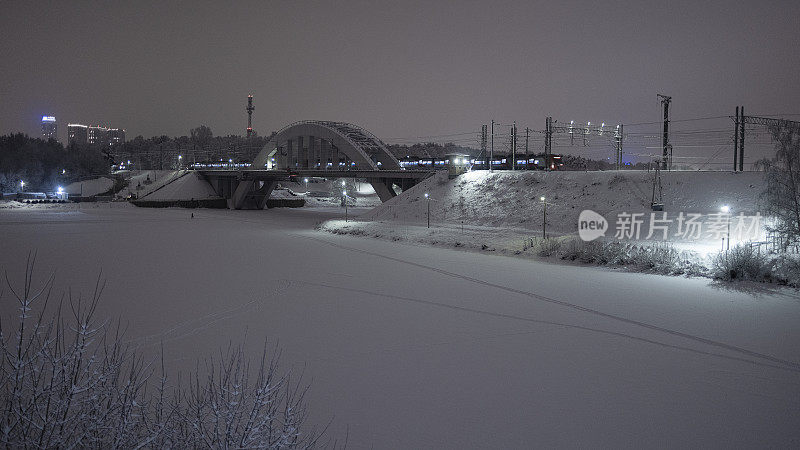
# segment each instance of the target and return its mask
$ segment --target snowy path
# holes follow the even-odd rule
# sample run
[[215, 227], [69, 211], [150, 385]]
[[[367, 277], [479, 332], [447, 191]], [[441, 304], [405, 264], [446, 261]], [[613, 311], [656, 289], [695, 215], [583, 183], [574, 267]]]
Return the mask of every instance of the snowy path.
[[[196, 359], [247, 337], [247, 348], [256, 353], [266, 335], [284, 348], [284, 362], [301, 370], [312, 384], [311, 398], [313, 419], [324, 424], [333, 416], [332, 433], [342, 436], [348, 425], [351, 447], [402, 448], [467, 447], [522, 448], [553, 446], [656, 447], [791, 447], [800, 444], [800, 296], [794, 291], [757, 286], [736, 290], [701, 279], [686, 279], [563, 265], [314, 232], [314, 223], [341, 215], [338, 210], [207, 211], [163, 210], [101, 207], [79, 211], [0, 210], [0, 267], [18, 280], [27, 251], [37, 249], [41, 271], [57, 270], [57, 290], [69, 286], [88, 294], [100, 268], [109, 282], [100, 314], [123, 315], [131, 342], [152, 353], [163, 342], [171, 368], [184, 372], [194, 367]], [[12, 313], [5, 298], [0, 309], [4, 321]]]

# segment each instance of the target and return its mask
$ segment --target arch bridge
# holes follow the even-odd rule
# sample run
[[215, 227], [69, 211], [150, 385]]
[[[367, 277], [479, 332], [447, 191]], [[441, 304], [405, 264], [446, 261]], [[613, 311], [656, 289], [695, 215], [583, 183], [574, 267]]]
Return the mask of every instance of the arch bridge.
[[273, 135], [254, 159], [249, 169], [237, 170], [201, 170], [219, 196], [228, 199], [228, 207], [234, 209], [253, 208], [262, 209], [278, 181], [292, 180], [301, 177], [350, 178], [364, 178], [371, 184], [382, 201], [386, 201], [395, 196], [395, 184], [405, 190], [434, 173], [427, 170], [405, 170], [383, 142], [368, 131], [355, 125], [342, 122], [309, 120], [292, 123]]

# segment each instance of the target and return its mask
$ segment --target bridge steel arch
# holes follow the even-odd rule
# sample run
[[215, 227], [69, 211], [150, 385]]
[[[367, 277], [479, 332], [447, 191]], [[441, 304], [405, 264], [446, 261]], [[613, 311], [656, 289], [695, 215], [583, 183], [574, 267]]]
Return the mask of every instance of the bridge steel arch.
[[[324, 176], [324, 170], [328, 168], [328, 159], [335, 159], [334, 170], [338, 169], [340, 156], [345, 156], [346, 169], [369, 170], [403, 170], [397, 158], [389, 151], [384, 143], [367, 130], [352, 124], [341, 122], [308, 120], [290, 124], [271, 137], [252, 162], [251, 169], [266, 169], [269, 162], [275, 161], [271, 168], [284, 169], [320, 169], [320, 176]], [[241, 210], [249, 193], [265, 189], [251, 180], [240, 180], [231, 199], [231, 207]], [[390, 183], [385, 180], [369, 180], [381, 200], [386, 201], [395, 195]], [[262, 192], [258, 197], [269, 196], [269, 192]], [[262, 203], [255, 207], [263, 207]]]
[[[342, 122], [324, 121], [300, 121], [287, 126], [271, 137], [253, 161], [252, 169], [260, 169], [265, 168], [270, 159], [285, 152], [285, 156], [309, 155], [305, 162], [316, 156], [321, 160], [324, 155], [320, 150], [324, 150], [325, 142], [356, 164], [356, 168], [363, 170], [401, 170], [400, 163], [386, 147], [384, 143], [368, 131], [355, 125]], [[284, 166], [278, 165], [279, 169], [293, 168], [288, 165]], [[300, 167], [309, 168], [301, 163]]]

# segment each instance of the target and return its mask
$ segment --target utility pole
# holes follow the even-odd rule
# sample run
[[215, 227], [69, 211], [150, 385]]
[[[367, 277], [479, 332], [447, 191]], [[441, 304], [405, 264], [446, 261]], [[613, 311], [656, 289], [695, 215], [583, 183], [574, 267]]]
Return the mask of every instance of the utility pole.
[[735, 113], [735, 122], [734, 141], [733, 164], [733, 171], [736, 172], [737, 170], [737, 156], [739, 149], [739, 128], [740, 124], [739, 119], [739, 106], [736, 106]]
[[528, 170], [529, 168], [529, 134], [530, 130], [529, 127], [526, 127], [525, 132], [525, 169]]
[[744, 150], [745, 144], [745, 121], [744, 108], [742, 105], [740, 108], [740, 125], [739, 129], [740, 133], [739, 143], [740, 147], [739, 160], [739, 172], [743, 171]]
[[493, 119], [491, 122], [491, 143], [489, 161], [489, 171], [492, 172], [493, 170], [492, 166], [493, 158], [494, 136], [494, 125], [495, 123]]
[[662, 142], [663, 148], [662, 169], [666, 170], [670, 168], [668, 165], [668, 156], [671, 156], [671, 147], [669, 143], [669, 107], [671, 100], [671, 96], [667, 96], [660, 94], [656, 94], [661, 100], [663, 107], [663, 135]]
[[623, 130], [623, 124], [618, 124], [615, 131], [616, 151], [616, 169], [619, 170], [621, 169], [622, 161], [622, 152]]
[[487, 153], [488, 126], [485, 124], [482, 125], [481, 136], [481, 155], [488, 160]]
[[516, 169], [516, 159], [517, 137], [517, 131], [516, 122], [514, 121], [511, 129], [512, 139], [512, 162], [511, 167], [512, 171]]
[[552, 122], [552, 117], [548, 116], [546, 119], [545, 142], [545, 153], [544, 157], [545, 161], [545, 168], [548, 172], [550, 169], [550, 155], [552, 151], [552, 135], [553, 131]]

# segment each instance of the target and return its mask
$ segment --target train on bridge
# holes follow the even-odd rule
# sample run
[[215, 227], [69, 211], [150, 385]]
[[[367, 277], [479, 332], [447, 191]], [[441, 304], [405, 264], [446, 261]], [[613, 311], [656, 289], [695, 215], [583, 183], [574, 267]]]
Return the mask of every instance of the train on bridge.
[[[484, 170], [489, 168], [488, 158], [463, 155], [448, 155], [443, 157], [433, 158], [407, 157], [399, 159], [401, 167], [409, 169], [422, 169], [445, 170], [452, 164], [464, 165], [471, 170]], [[513, 159], [511, 155], [496, 155], [491, 162], [492, 170], [547, 170], [558, 170], [563, 166], [562, 155], [532, 155], [527, 158], [523, 156], [516, 159], [516, 165], [513, 165]]]

